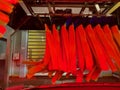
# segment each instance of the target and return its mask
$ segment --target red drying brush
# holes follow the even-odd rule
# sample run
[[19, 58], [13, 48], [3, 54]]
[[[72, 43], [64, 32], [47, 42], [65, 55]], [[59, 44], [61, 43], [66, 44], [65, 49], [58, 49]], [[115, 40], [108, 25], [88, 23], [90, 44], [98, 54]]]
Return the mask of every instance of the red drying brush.
[[53, 35], [54, 41], [54, 45], [53, 45], [56, 51], [56, 56], [58, 67], [60, 71], [65, 71], [63, 58], [62, 57], [62, 50], [61, 46], [60, 33], [56, 28], [55, 24], [53, 24]]
[[2, 25], [6, 25], [9, 21], [9, 16], [5, 14], [2, 12], [0, 12], [0, 24]]
[[0, 25], [0, 38], [5, 34], [6, 30], [6, 28], [4, 26]]
[[70, 66], [70, 71], [73, 73], [77, 72], [76, 71], [76, 67], [77, 69], [76, 64], [76, 47], [75, 34], [74, 25], [73, 24], [69, 26], [68, 37], [69, 35], [69, 52]]
[[66, 72], [70, 72], [70, 67], [69, 54], [69, 41], [68, 32], [65, 25], [63, 25], [61, 29], [60, 35], [61, 37], [61, 41], [62, 55], [64, 64], [64, 68]]
[[10, 3], [5, 1], [6, 0], [0, 0], [0, 10], [3, 11], [7, 13], [11, 13], [13, 9], [14, 6]]
[[76, 40], [76, 48], [77, 62], [75, 63], [79, 63], [77, 65], [77, 69], [79, 66], [80, 70], [77, 70], [76, 77], [76, 82], [82, 82], [83, 80], [83, 73], [85, 69], [85, 60], [83, 54], [82, 47], [79, 34], [79, 29], [77, 26], [75, 34]]
[[85, 31], [82, 25], [80, 25], [78, 26], [79, 32], [79, 36], [82, 47], [83, 54], [85, 61], [85, 69], [91, 71], [93, 67], [93, 59], [91, 51], [88, 43]]
[[53, 40], [54, 41], [53, 44], [54, 48], [51, 48], [55, 50], [54, 51], [55, 61], [53, 62], [55, 62], [57, 66], [56, 70], [63, 70], [62, 63], [62, 55], [61, 50], [60, 46], [61, 48], [60, 41], [60, 37], [59, 32], [56, 28], [55, 24], [53, 24], [53, 31], [52, 29], [53, 33], [52, 32]]
[[119, 48], [120, 51], [120, 30], [119, 30], [117, 25], [114, 26], [112, 26], [111, 29], [113, 37], [117, 44]]
[[6, 31], [6, 28], [4, 26], [0, 25], [0, 33], [4, 35]]
[[103, 30], [106, 36], [114, 48], [116, 52], [116, 53], [120, 54], [120, 50], [118, 49], [117, 45], [114, 40], [111, 30], [109, 26], [110, 25], [105, 25], [103, 28]]
[[99, 38], [98, 40], [93, 30], [91, 25], [88, 25], [86, 28], [86, 32], [88, 37], [91, 44], [90, 46], [93, 46], [90, 48], [92, 48], [94, 56], [95, 56], [95, 59], [97, 67], [98, 67], [102, 70], [109, 70], [109, 68], [107, 64], [107, 62], [102, 49], [101, 48], [102, 46], [100, 42], [99, 43]]
[[12, 4], [17, 4], [19, 1], [20, 0], [4, 0]]
[[98, 67], [96, 66], [87, 74], [86, 79], [86, 80], [88, 83], [91, 79], [92, 80], [96, 81], [98, 78], [102, 70]]
[[[113, 61], [111, 60], [114, 59], [112, 60], [116, 59], [115, 62], [117, 59], [117, 63], [118, 61], [119, 60], [117, 55], [116, 54], [116, 50], [115, 52], [114, 48], [109, 41], [107, 37], [106, 37], [104, 32], [103, 31], [103, 30], [99, 24], [94, 28], [94, 31], [102, 46], [101, 49], [103, 52], [105, 56], [104, 56], [106, 59], [109, 66], [113, 72], [116, 71], [117, 71], [117, 69]], [[102, 49], [102, 47], [103, 47], [103, 48]], [[119, 65], [120, 64], [118, 64], [118, 65]]]
[[[18, 3], [18, 0], [0, 0], [0, 25], [6, 25], [9, 22], [9, 16], [5, 14], [5, 13], [7, 13], [10, 14], [13, 11], [13, 7], [15, 6], [11, 4], [15, 4]], [[4, 13], [4, 12], [6, 12]]]
[[82, 73], [83, 73], [83, 72], [85, 69], [85, 62], [84, 58], [81, 44], [79, 34], [79, 30], [77, 26], [76, 31], [76, 47], [77, 49], [76, 50], [77, 54], [78, 66], [80, 69]]
[[[54, 37], [55, 31], [53, 34], [48, 28], [47, 26], [46, 33], [49, 34], [47, 36], [49, 37], [46, 37], [48, 42], [48, 46], [50, 53], [51, 60], [51, 64], [49, 68], [49, 70], [59, 70], [59, 63], [57, 61], [57, 53], [56, 48], [57, 50], [56, 46], [57, 48], [56, 43], [56, 38], [54, 41]], [[47, 33], [47, 32], [48, 32], [49, 33]]]

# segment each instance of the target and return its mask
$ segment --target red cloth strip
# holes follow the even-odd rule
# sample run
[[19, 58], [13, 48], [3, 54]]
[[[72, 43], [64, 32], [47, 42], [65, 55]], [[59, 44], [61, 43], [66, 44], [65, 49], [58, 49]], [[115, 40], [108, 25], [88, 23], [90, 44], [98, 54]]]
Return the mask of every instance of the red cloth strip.
[[101, 70], [109, 70], [109, 68], [107, 64], [106, 59], [104, 56], [104, 54], [102, 50], [101, 51], [101, 46], [102, 48], [100, 41], [99, 43], [99, 38], [98, 40], [93, 30], [91, 25], [88, 25], [86, 28], [86, 32], [92, 45], [92, 47], [94, 51], [93, 50], [94, 53], [92, 54], [94, 54], [97, 66], [101, 68]]
[[112, 25], [111, 29], [113, 37], [115, 40], [119, 48], [120, 51], [120, 32], [117, 25], [113, 26]]
[[92, 70], [93, 66], [93, 60], [91, 51], [87, 40], [85, 31], [82, 25], [80, 25], [78, 26], [79, 32], [79, 36], [81, 43], [83, 54], [85, 61], [85, 69], [89, 70], [90, 72]]
[[70, 71], [74, 73], [75, 71], [76, 73], [76, 47], [75, 34], [74, 25], [73, 24], [69, 26], [69, 32], [68, 30], [69, 36], [69, 52], [70, 66]]
[[0, 0], [0, 10], [6, 12], [7, 13], [11, 13], [14, 6], [11, 4], [3, 0]]
[[79, 28], [77, 26], [76, 31], [76, 46], [77, 50], [76, 48], [77, 52], [77, 58], [78, 62], [77, 60], [78, 66], [82, 72], [85, 70], [85, 62], [83, 54], [82, 47], [79, 35]]
[[61, 28], [61, 35], [60, 33], [61, 37], [61, 41], [62, 53], [64, 65], [65, 71], [70, 72], [70, 66], [69, 53], [69, 41], [68, 32], [64, 24]]
[[[120, 57], [117, 55], [115, 50], [114, 49], [114, 48], [105, 35], [100, 25], [97, 25], [94, 29], [94, 30], [96, 34], [96, 35], [101, 43], [103, 47], [103, 49], [101, 46], [101, 51], [102, 49], [104, 53], [105, 52], [104, 55], [109, 55], [107, 56], [111, 57], [107, 59], [108, 62], [107, 63], [113, 66], [109, 66], [111, 67], [114, 67], [114, 69], [113, 68], [111, 69], [116, 70], [118, 69], [116, 68], [114, 63], [111, 61], [110, 62], [110, 58], [111, 60], [113, 59], [116, 63], [119, 68], [120, 68]], [[105, 50], [106, 51], [104, 51], [104, 50]]]

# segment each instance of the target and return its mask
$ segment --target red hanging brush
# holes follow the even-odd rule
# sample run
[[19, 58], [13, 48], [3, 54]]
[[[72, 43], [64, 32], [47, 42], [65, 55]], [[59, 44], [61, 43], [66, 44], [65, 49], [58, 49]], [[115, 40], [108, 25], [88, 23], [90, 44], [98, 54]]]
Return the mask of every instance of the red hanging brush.
[[79, 32], [79, 36], [82, 48], [83, 54], [85, 61], [85, 69], [91, 71], [93, 67], [93, 59], [92, 55], [89, 44], [88, 43], [85, 31], [82, 25], [80, 25], [78, 26]]
[[9, 18], [8, 15], [4, 14], [5, 13], [0, 12], [0, 23], [1, 25], [5, 25], [9, 22]]
[[13, 4], [16, 4], [20, 1], [18, 0], [4, 0], [7, 1]]
[[70, 66], [70, 71], [73, 73], [77, 72], [76, 71], [76, 48], [75, 35], [74, 25], [73, 24], [69, 26], [68, 37], [69, 35], [69, 52]]
[[13, 9], [14, 6], [10, 3], [3, 0], [0, 0], [0, 10], [3, 11], [7, 13], [11, 13]]
[[96, 36], [94, 31], [93, 30], [91, 25], [89, 25], [86, 27], [86, 31], [88, 38], [89, 36], [89, 42], [90, 40], [93, 50], [94, 50], [93, 53], [96, 59], [95, 59], [97, 66], [102, 70], [106, 70], [104, 71], [109, 70], [109, 68], [107, 64], [106, 59], [104, 56], [105, 56], [102, 50], [101, 51], [102, 46], [99, 40]]
[[[15, 4], [18, 3], [18, 0], [0, 0], [0, 25], [6, 25], [9, 22], [9, 16], [7, 14], [4, 14], [7, 13], [10, 14], [13, 11], [13, 7], [15, 6], [11, 4]], [[4, 13], [4, 12], [6, 12]]]
[[118, 46], [119, 50], [120, 48], [120, 33], [119, 29], [117, 25], [113, 26], [112, 25], [111, 29], [113, 37]]
[[[97, 37], [98, 37], [99, 40], [104, 49], [103, 48], [104, 55], [105, 55], [110, 58], [107, 59], [107, 62], [111, 68], [113, 70], [111, 71], [116, 71], [117, 70], [113, 62], [111, 62], [113, 61], [109, 59], [111, 58], [115, 61], [117, 66], [118, 66], [119, 69], [120, 67], [120, 58], [119, 60], [120, 57], [118, 53], [118, 56], [113, 46], [105, 35], [105, 34], [102, 29], [100, 25], [98, 24], [94, 29], [95, 32]], [[101, 49], [102, 49], [102, 48], [101, 47]]]
[[1, 34], [5, 34], [6, 30], [6, 28], [4, 26], [0, 25], [0, 32]]
[[0, 25], [0, 37], [1, 37], [5, 34], [6, 30], [6, 28], [4, 26]]

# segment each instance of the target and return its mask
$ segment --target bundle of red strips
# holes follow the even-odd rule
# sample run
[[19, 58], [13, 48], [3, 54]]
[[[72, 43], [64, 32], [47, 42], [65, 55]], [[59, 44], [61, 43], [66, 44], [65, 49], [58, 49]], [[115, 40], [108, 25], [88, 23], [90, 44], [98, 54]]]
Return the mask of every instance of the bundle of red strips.
[[14, 5], [19, 2], [17, 1], [19, 0], [0, 0], [0, 37], [1, 37], [5, 34], [6, 30], [6, 28], [4, 27], [9, 21], [9, 13], [10, 15], [13, 10]]
[[[82, 26], [84, 25], [80, 25], [75, 29], [73, 24], [69, 26], [68, 31], [65, 25], [64, 24], [61, 28], [61, 30], [57, 30], [55, 25], [54, 24], [52, 29], [51, 31], [45, 23], [46, 39], [46, 48], [44, 57], [42, 61], [42, 62], [35, 63], [33, 67], [29, 69], [27, 74], [27, 78], [29, 78], [33, 77], [35, 73], [39, 72], [47, 68], [49, 77], [52, 77], [52, 82], [53, 84], [62, 77], [63, 73], [66, 73], [66, 77], [69, 77], [71, 74], [76, 77], [76, 82], [83, 82], [83, 80], [86, 80], [88, 82], [91, 80], [96, 80], [98, 79], [101, 72], [110, 70], [113, 72], [119, 71], [120, 69], [120, 32], [117, 26], [117, 25], [110, 27], [108, 26], [110, 25], [106, 25], [103, 27], [102, 28], [99, 24], [94, 27], [90, 26], [92, 25], [88, 25], [85, 27]], [[87, 71], [87, 73], [85, 74], [83, 73]], [[52, 74], [55, 73], [54, 75]]]

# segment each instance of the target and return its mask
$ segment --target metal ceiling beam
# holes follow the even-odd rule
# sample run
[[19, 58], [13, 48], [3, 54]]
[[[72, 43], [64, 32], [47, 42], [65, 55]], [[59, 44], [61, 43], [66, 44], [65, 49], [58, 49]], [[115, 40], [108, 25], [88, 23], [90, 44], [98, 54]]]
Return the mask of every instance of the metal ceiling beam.
[[23, 0], [24, 3], [27, 9], [28, 11], [29, 9], [29, 11], [32, 16], [36, 16], [30, 5], [28, 4], [26, 0]]
[[20, 5], [28, 16], [31, 16], [31, 14], [27, 7], [23, 1], [19, 1], [19, 3]]
[[[60, 4], [56, 3], [48, 3], [50, 2], [46, 3], [48, 2], [41, 4], [42, 3], [38, 4], [30, 4], [26, 2], [28, 1], [24, 0], [20, 3], [21, 6], [27, 14], [29, 16], [34, 16], [36, 17], [38, 15], [42, 17], [47, 17], [45, 16], [49, 17], [50, 15], [57, 16], [55, 15], [59, 16], [58, 14], [54, 13], [56, 11], [53, 11], [59, 9], [64, 11], [66, 9], [71, 9], [72, 11], [72, 15], [74, 16], [78, 16], [76, 15], [80, 16], [82, 15], [83, 17], [83, 14], [81, 14], [82, 10], [83, 12], [86, 7], [86, 4], [84, 3], [75, 3], [71, 4], [73, 3], [67, 4], [68, 3], [63, 4], [59, 3]], [[91, 8], [90, 11], [91, 9], [91, 13], [93, 8], [94, 11], [95, 7], [96, 6], [97, 12], [96, 14], [98, 15], [98, 12], [101, 12], [101, 8], [104, 8], [102, 7], [106, 8], [110, 7], [111, 3], [109, 6], [109, 3], [103, 4], [99, 3], [99, 7], [97, 7], [98, 6], [97, 2], [96, 4], [87, 3], [87, 8]], [[107, 12], [108, 13], [109, 13], [113, 11], [115, 9], [113, 9], [114, 7]], [[104, 13], [103, 12], [101, 16], [103, 16]], [[119, 6], [119, 3], [116, 5]], [[66, 16], [68, 15], [63, 15]], [[95, 15], [90, 15], [93, 16]]]
[[[96, 17], [103, 16], [107, 16], [109, 15], [101, 14], [58, 14], [56, 13], [52, 14], [42, 13], [44, 14], [39, 13], [38, 16], [43, 16], [48, 17], [49, 15], [52, 16], [60, 16], [67, 17], [72, 16], [70, 17], [83, 16], [83, 17], [86, 16], [98, 16]], [[115, 14], [111, 15], [114, 16], [114, 15]]]
[[120, 7], [120, 2], [117, 2], [111, 9], [106, 12], [106, 14], [112, 14], [114, 11]]

